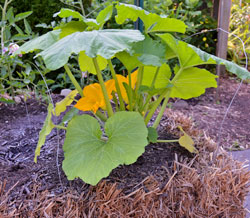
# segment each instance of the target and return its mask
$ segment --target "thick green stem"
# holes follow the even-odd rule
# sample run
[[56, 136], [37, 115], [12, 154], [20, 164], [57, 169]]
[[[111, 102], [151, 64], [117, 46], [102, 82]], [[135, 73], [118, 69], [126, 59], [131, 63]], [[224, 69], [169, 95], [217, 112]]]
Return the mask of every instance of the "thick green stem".
[[166, 95], [163, 103], [160, 110], [154, 123], [152, 127], [156, 129], [158, 126], [162, 117], [167, 106], [167, 102], [168, 103], [171, 91], [171, 88], [170, 88]]
[[[145, 102], [141, 110], [142, 111], [148, 112], [147, 111], [149, 105], [150, 99], [151, 99], [153, 95], [152, 94], [148, 94], [146, 98]], [[151, 84], [151, 89], [153, 89], [155, 84], [155, 82], [159, 73], [160, 67], [157, 67], [153, 80]]]
[[104, 98], [106, 106], [106, 107], [109, 117], [113, 115], [113, 112], [111, 104], [109, 98], [107, 90], [105, 86], [105, 84], [99, 67], [97, 62], [96, 58], [92, 58], [93, 62], [94, 65], [97, 73], [98, 80], [100, 84]]
[[125, 111], [125, 104], [124, 104], [122, 96], [121, 91], [118, 80], [116, 76], [116, 74], [111, 61], [109, 58], [108, 63], [109, 67], [113, 78], [115, 82], [115, 85], [119, 100], [120, 105], [120, 109], [123, 111]]
[[151, 88], [153, 88], [155, 84], [155, 82], [159, 73], [160, 67], [157, 67], [153, 80], [151, 84]]
[[12, 81], [13, 79], [11, 70], [10, 65], [9, 63], [8, 66], [8, 75], [10, 83], [11, 89], [11, 95], [14, 99], [14, 89], [12, 85]]
[[159, 106], [161, 102], [164, 98], [169, 90], [167, 88], [158, 98], [154, 103], [153, 106], [148, 113], [145, 119], [145, 124], [147, 125], [150, 120], [158, 107]]
[[98, 112], [97, 110], [95, 115], [101, 119], [101, 120], [105, 122], [107, 119], [107, 118], [102, 112], [98, 110]]
[[138, 90], [141, 85], [143, 76], [143, 72], [144, 68], [143, 66], [141, 67], [139, 67], [137, 77], [136, 86], [135, 91], [137, 97]]
[[[167, 88], [159, 97], [149, 112], [146, 118], [145, 119], [145, 123], [148, 124], [148, 123], [152, 117], [155, 112], [157, 108], [160, 104], [163, 99], [163, 98], [167, 98], [167, 101], [166, 99], [165, 105], [167, 105], [167, 103], [171, 90], [171, 88]], [[179, 70], [174, 77], [170, 82], [169, 85], [174, 83], [178, 78], [181, 74], [183, 70], [183, 68], [180, 68]], [[157, 117], [157, 121], [158, 123], [160, 121], [161, 117], [162, 116], [165, 109], [166, 108], [162, 107], [163, 112], [160, 113], [163, 113], [158, 116]], [[158, 124], [156, 123], [157, 125], [155, 126], [158, 126]]]
[[76, 80], [68, 66], [65, 64], [64, 67], [70, 79], [77, 90], [81, 96], [81, 97], [85, 96], [83, 94], [83, 91], [79, 84]]
[[179, 142], [179, 139], [175, 139], [177, 140], [157, 140], [157, 143], [168, 143], [175, 142]]
[[133, 97], [132, 88], [133, 90], [131, 77], [131, 73], [129, 70], [128, 75], [129, 81], [129, 85], [130, 89], [128, 90], [128, 94], [129, 108], [130, 111], [133, 111]]

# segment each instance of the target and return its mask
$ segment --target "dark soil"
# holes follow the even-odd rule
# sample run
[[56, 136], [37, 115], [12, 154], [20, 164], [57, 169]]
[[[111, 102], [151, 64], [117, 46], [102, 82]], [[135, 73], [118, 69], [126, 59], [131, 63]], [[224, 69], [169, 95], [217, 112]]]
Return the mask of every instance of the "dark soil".
[[[41, 154], [38, 158], [38, 162], [34, 164], [34, 153], [38, 139], [40, 130], [47, 114], [47, 108], [43, 105], [33, 99], [29, 99], [26, 104], [23, 102], [17, 105], [6, 105], [2, 104], [0, 107], [0, 136], [0, 181], [7, 181], [6, 189], [8, 190], [15, 185], [11, 194], [13, 198], [23, 195], [29, 194], [30, 188], [34, 183], [39, 185], [39, 191], [48, 190], [58, 193], [60, 193], [69, 186], [74, 187], [79, 193], [89, 189], [87, 185], [79, 179], [72, 181], [68, 181], [61, 168], [61, 164], [63, 160], [63, 155], [62, 146], [64, 138], [64, 130], [58, 132], [55, 130], [48, 136], [45, 144], [41, 150]], [[166, 171], [171, 172], [173, 167], [172, 166], [176, 156], [191, 157], [189, 153], [181, 148], [176, 144], [151, 144], [146, 147], [146, 151], [142, 156], [138, 158], [137, 162], [128, 166], [120, 166], [114, 170], [106, 180], [109, 182], [116, 182], [119, 188], [122, 188], [125, 193], [129, 193], [133, 191], [136, 184], [140, 184], [146, 177], [153, 175], [163, 185], [167, 183]], [[165, 132], [161, 134], [161, 138], [174, 138]], [[58, 154], [58, 163], [59, 167], [57, 167], [57, 152]], [[57, 96], [57, 100], [61, 99]], [[26, 111], [27, 107], [28, 115]]]
[[[46, 107], [33, 99], [29, 99], [25, 106], [24, 102], [16, 105], [0, 105], [0, 182], [7, 181], [6, 188], [7, 190], [13, 187], [10, 196], [14, 197], [29, 194], [32, 184], [39, 184], [40, 189], [37, 191], [49, 190], [58, 193], [62, 193], [64, 189], [70, 186], [80, 192], [88, 189], [88, 185], [80, 180], [68, 181], [61, 168], [63, 157], [62, 145], [64, 138], [64, 131], [60, 130], [58, 133], [54, 130], [47, 138], [46, 142], [41, 151], [37, 164], [34, 163], [34, 153], [37, 143], [40, 129], [41, 129], [46, 116]], [[151, 144], [146, 147], [146, 151], [134, 164], [127, 166], [121, 166], [114, 170], [106, 180], [109, 182], [117, 182], [118, 186], [123, 189], [126, 193], [132, 192], [135, 186], [140, 184], [148, 176], [153, 175], [163, 185], [167, 183], [166, 171], [171, 172], [173, 168], [173, 163], [176, 158], [184, 159], [191, 158], [190, 154], [181, 148], [176, 144]], [[177, 109], [193, 117], [198, 127], [205, 130], [211, 137], [217, 140], [220, 124], [227, 107], [238, 85], [237, 82], [230, 80], [223, 80], [221, 88], [221, 99], [219, 104], [214, 103], [215, 89], [208, 90], [206, 94], [198, 98], [187, 101], [187, 107]], [[222, 145], [228, 148], [237, 140], [240, 145], [245, 148], [249, 147], [250, 129], [250, 96], [250, 90], [248, 85], [244, 84], [239, 93], [222, 128], [221, 137]], [[174, 137], [165, 132], [162, 132], [161, 138], [172, 138]], [[61, 97], [56, 97], [58, 101]], [[28, 113], [26, 112], [27, 107]]]

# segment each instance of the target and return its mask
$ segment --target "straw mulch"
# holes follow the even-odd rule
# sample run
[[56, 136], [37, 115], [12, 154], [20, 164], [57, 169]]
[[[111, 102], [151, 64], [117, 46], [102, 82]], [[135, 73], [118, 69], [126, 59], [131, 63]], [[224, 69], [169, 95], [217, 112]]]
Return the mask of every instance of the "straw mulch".
[[21, 197], [14, 199], [10, 197], [11, 190], [7, 191], [3, 190], [7, 181], [2, 182], [0, 188], [0, 217], [65, 217], [69, 218], [74, 217], [139, 217], [165, 217], [179, 217], [183, 218], [196, 217], [218, 217], [242, 218], [246, 216], [246, 211], [243, 207], [243, 202], [249, 190], [250, 173], [242, 163], [233, 160], [228, 154], [221, 150], [215, 161], [212, 161], [212, 156], [215, 144], [206, 136], [201, 136], [200, 131], [194, 129], [191, 121], [182, 115], [167, 111], [167, 118], [164, 125], [174, 133], [179, 134], [176, 127], [181, 124], [188, 133], [196, 137], [196, 144], [200, 152], [197, 156], [190, 160], [180, 161], [177, 156], [172, 173], [166, 168], [166, 177], [169, 178], [165, 185], [159, 184], [152, 175], [143, 180], [141, 185], [134, 191], [128, 194], [124, 194], [123, 190], [117, 188], [117, 184], [105, 181], [100, 182], [96, 187], [90, 187], [87, 192], [79, 193], [72, 188], [59, 195], [46, 191], [38, 192], [39, 186], [36, 184], [33, 185], [33, 190], [23, 198]]

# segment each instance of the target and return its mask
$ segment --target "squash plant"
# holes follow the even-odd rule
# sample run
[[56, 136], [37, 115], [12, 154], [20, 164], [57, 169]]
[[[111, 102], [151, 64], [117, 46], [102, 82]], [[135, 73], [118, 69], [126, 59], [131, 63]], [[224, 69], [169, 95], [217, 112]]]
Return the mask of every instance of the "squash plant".
[[[204, 69], [197, 67], [204, 64], [224, 64], [228, 70], [242, 78], [250, 78], [248, 71], [232, 63], [204, 52], [197, 48], [175, 38], [174, 33], [184, 33], [187, 27], [182, 21], [172, 18], [162, 17], [156, 14], [150, 13], [136, 6], [115, 2], [100, 12], [96, 19], [87, 19], [77, 12], [69, 9], [63, 9], [55, 15], [63, 18], [72, 16], [72, 21], [23, 45], [16, 54], [30, 52], [36, 49], [42, 50], [38, 55], [42, 57], [47, 67], [51, 70], [55, 70], [63, 66], [76, 89], [71, 92], [66, 98], [56, 104], [55, 108], [50, 104], [48, 108], [48, 114], [39, 136], [39, 140], [35, 153], [35, 163], [40, 154], [40, 150], [45, 141], [47, 135], [55, 128], [66, 129], [66, 136], [63, 147], [65, 157], [62, 167], [69, 180], [80, 178], [87, 183], [95, 185], [103, 178], [109, 175], [111, 170], [122, 164], [133, 164], [144, 151], [149, 142], [160, 142], [177, 141], [191, 152], [196, 152], [192, 139], [180, 128], [184, 135], [179, 140], [164, 140], [158, 139], [157, 128], [170, 98], [178, 98], [187, 99], [199, 96], [204, 93], [207, 87], [216, 87], [216, 76]], [[81, 71], [87, 71], [97, 76], [99, 83], [90, 84], [82, 89], [74, 77], [67, 64], [72, 54], [77, 55]], [[139, 17], [144, 24], [144, 34], [136, 30], [118, 29], [103, 29], [104, 24], [110, 19], [115, 8], [117, 12], [115, 19], [118, 24], [122, 24], [127, 20], [136, 21]], [[112, 58], [118, 58], [127, 69], [127, 77], [117, 74], [112, 63]], [[70, 104], [75, 106], [64, 117], [60, 124], [53, 124], [51, 116], [59, 116]], [[104, 82], [102, 72], [107, 66], [111, 72], [113, 79]], [[169, 60], [174, 58], [178, 60], [178, 64], [172, 68], [167, 64]], [[91, 111], [93, 115], [79, 115], [77, 110]], [[159, 107], [159, 112], [151, 126], [150, 120]], [[82, 96], [78, 101], [74, 98], [78, 94]]]

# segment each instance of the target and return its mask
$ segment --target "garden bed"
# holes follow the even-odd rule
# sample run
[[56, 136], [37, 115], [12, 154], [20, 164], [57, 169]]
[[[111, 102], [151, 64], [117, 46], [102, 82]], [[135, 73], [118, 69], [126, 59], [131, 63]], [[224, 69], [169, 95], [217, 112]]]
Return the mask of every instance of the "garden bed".
[[[146, 147], [146, 152], [132, 165], [119, 167], [112, 172], [108, 178], [104, 179], [95, 187], [90, 186], [79, 180], [68, 181], [60, 168], [63, 157], [63, 153], [61, 148], [64, 138], [64, 131], [60, 130], [58, 134], [54, 130], [50, 135], [38, 158], [38, 163], [34, 164], [33, 160], [39, 132], [46, 116], [46, 106], [30, 98], [26, 105], [22, 103], [12, 106], [0, 105], [0, 132], [1, 136], [0, 143], [0, 214], [4, 217], [54, 217], [58, 216], [71, 217], [212, 217], [244, 217], [245, 213], [243, 206], [244, 199], [247, 194], [248, 183], [250, 178], [249, 172], [244, 168], [243, 164], [235, 161], [224, 151], [220, 149], [220, 154], [216, 160], [212, 161], [212, 154], [215, 149], [215, 145], [212, 140], [203, 135], [201, 131], [195, 128], [192, 121], [179, 112], [167, 110], [161, 126], [161, 138], [171, 139], [178, 135], [177, 126], [182, 125], [184, 130], [194, 138], [199, 151], [199, 155], [192, 155], [180, 148], [178, 144], [173, 143], [165, 144], [151, 144]], [[200, 123], [204, 122], [210, 129], [214, 128], [218, 130], [218, 123], [214, 122], [208, 123], [201, 108], [213, 106], [210, 100], [206, 106], [204, 99], [209, 99], [214, 95], [211, 89], [206, 95], [189, 102], [187, 114], [193, 113]], [[228, 88], [223, 87], [221, 93], [225, 95], [218, 107], [225, 109], [230, 98]], [[247, 131], [241, 121], [237, 123], [237, 133], [242, 130]], [[241, 90], [239, 101], [249, 91], [246, 87]], [[222, 83], [229, 87], [238, 85], [228, 80]], [[224, 128], [222, 134], [226, 134], [229, 130]], [[248, 116], [246, 112], [237, 116]], [[214, 103], [213, 110], [219, 110]], [[224, 112], [216, 113], [222, 116]], [[181, 107], [180, 111], [187, 110]], [[237, 114], [234, 110], [231, 114]], [[245, 99], [242, 103], [247, 104]]]

